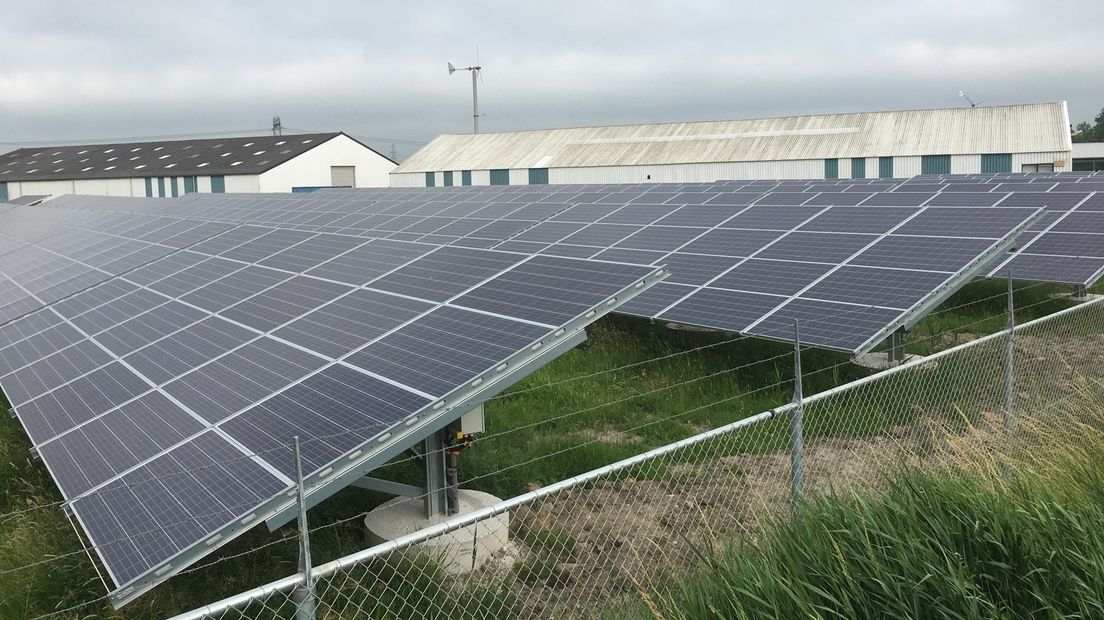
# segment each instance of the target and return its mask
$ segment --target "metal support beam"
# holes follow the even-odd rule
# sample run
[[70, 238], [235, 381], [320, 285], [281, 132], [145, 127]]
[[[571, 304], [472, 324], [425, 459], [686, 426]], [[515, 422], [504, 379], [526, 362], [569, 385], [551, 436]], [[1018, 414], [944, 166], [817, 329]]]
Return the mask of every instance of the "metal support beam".
[[446, 477], [446, 458], [443, 438], [445, 434], [441, 430], [428, 434], [424, 442], [425, 487], [424, 502], [426, 518], [447, 514]]
[[365, 476], [349, 485], [367, 490], [403, 497], [421, 497], [425, 494], [425, 490], [421, 487], [367, 476]]
[[309, 538], [309, 531], [303, 479], [299, 437], [295, 436], [293, 442], [294, 455], [296, 472], [296, 488], [300, 541], [300, 550], [299, 571], [302, 577], [302, 583], [295, 587], [292, 592], [292, 598], [296, 606], [295, 620], [315, 620], [315, 599]]
[[794, 324], [794, 385], [793, 408], [790, 415], [791, 437], [791, 487], [792, 499], [795, 505], [802, 498], [804, 486], [804, 452], [803, 429], [803, 396], [799, 323], [795, 319]]
[[1073, 286], [1073, 290], [1070, 297], [1076, 299], [1083, 299], [1087, 298], [1088, 294], [1086, 285], [1082, 284], [1078, 284]]

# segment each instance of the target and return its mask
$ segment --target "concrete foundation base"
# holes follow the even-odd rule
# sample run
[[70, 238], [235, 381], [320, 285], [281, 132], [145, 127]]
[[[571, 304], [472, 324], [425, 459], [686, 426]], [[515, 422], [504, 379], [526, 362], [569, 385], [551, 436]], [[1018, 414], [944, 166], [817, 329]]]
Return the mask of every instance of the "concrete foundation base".
[[883, 370], [897, 366], [901, 364], [923, 359], [924, 356], [913, 354], [906, 354], [904, 361], [899, 362], [890, 360], [888, 352], [872, 352], [860, 356], [854, 359], [854, 363], [859, 366], [876, 370]]
[[1056, 293], [1047, 296], [1052, 299], [1064, 299], [1075, 302], [1081, 303], [1090, 301], [1101, 297], [1101, 294], [1091, 294], [1079, 295], [1063, 293]]
[[[492, 518], [480, 521], [419, 544], [416, 548], [437, 562], [446, 573], [456, 575], [469, 573], [507, 554], [509, 534], [509, 513], [503, 513]], [[412, 533], [451, 518], [443, 515], [425, 518], [423, 499], [399, 497], [387, 502], [373, 510], [365, 517], [367, 544], [374, 545]], [[485, 492], [460, 489], [458, 493], [460, 508], [459, 514], [464, 514], [496, 504], [500, 499]]]

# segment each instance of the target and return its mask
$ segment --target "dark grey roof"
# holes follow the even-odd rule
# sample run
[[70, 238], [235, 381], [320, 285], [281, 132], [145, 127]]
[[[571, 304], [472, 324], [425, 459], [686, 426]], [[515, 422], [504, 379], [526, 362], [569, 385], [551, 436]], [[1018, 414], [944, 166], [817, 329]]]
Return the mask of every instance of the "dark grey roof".
[[327, 133], [166, 141], [92, 145], [35, 147], [22, 148], [0, 156], [0, 182], [124, 178], [159, 176], [223, 175], [260, 174], [342, 134], [338, 132]]

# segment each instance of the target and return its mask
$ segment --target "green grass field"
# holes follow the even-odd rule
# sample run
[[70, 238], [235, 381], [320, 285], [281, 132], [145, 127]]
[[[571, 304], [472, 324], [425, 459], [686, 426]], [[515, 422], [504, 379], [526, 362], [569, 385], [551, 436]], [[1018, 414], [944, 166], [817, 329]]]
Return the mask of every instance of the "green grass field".
[[[505, 497], [597, 467], [788, 402], [792, 391], [792, 345], [711, 333], [676, 331], [638, 319], [610, 316], [591, 327], [589, 349], [571, 351], [486, 405], [487, 439], [477, 443], [462, 455], [460, 476], [469, 486]], [[105, 591], [69, 522], [56, 506], [0, 518], [0, 618], [20, 618], [51, 612], [103, 596]], [[270, 534], [262, 526], [242, 536], [204, 562], [212, 565], [172, 579], [116, 614], [101, 602], [62, 615], [71, 618], [94, 616], [142, 618], [170, 615], [295, 572], [297, 553], [294, 537], [279, 543], [282, 533]], [[927, 353], [1004, 327], [1004, 283], [980, 281], [967, 287], [942, 306], [947, 309], [918, 323], [907, 345], [912, 352]], [[43, 466], [31, 458], [28, 443], [17, 420], [0, 418], [0, 514], [61, 500]], [[315, 564], [364, 548], [362, 525], [357, 517], [387, 497], [358, 489], [346, 489], [311, 511], [312, 527], [329, 525], [311, 536]], [[806, 395], [864, 376], [870, 372], [849, 363], [846, 355], [810, 349], [802, 355]], [[1017, 321], [1023, 322], [1068, 306], [1068, 301], [1047, 299], [1062, 287], [1024, 284], [1017, 296]], [[386, 467], [378, 476], [418, 483], [418, 469], [408, 460]], [[855, 435], [878, 432], [877, 425], [850, 429]], [[683, 356], [671, 354], [708, 347]], [[7, 572], [38, 561], [43, 564]]]
[[[796, 509], [792, 520], [773, 523], [754, 540], [730, 540], [718, 551], [700, 549], [697, 573], [656, 590], [639, 590], [637, 604], [608, 611], [609, 618], [728, 619], [823, 617], [858, 618], [1092, 618], [1104, 617], [1104, 534], [1098, 526], [1104, 519], [1104, 409], [1095, 391], [1054, 412], [1055, 420], [1029, 429], [1046, 443], [1025, 441], [1006, 451], [1021, 457], [996, 456], [979, 442], [956, 440], [961, 451], [954, 467], [888, 469], [888, 488], [877, 494], [814, 497]], [[1008, 475], [1000, 474], [1003, 459], [1011, 461]]]

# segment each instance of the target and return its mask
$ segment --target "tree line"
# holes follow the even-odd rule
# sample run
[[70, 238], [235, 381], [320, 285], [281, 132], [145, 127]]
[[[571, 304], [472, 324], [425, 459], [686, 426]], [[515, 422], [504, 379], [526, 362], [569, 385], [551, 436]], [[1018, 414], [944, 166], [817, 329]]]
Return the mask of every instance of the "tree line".
[[1072, 136], [1072, 141], [1076, 143], [1095, 142], [1104, 142], [1104, 109], [1094, 118], [1095, 125], [1085, 121], [1077, 123]]

